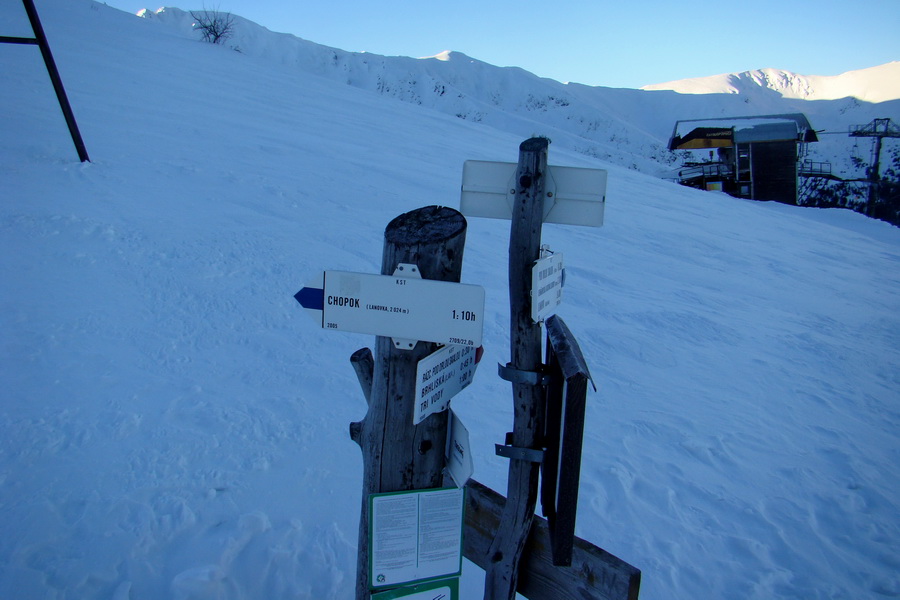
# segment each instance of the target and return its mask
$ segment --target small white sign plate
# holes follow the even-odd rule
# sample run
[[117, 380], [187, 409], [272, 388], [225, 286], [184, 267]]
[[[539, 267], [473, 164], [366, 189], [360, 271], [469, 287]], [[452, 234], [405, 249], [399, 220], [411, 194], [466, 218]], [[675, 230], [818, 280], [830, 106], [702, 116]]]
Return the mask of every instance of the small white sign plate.
[[447, 344], [477, 347], [481, 344], [485, 293], [481, 286], [441, 281], [385, 275], [335, 271], [324, 271], [322, 323], [323, 328], [411, 340], [419, 340]]
[[416, 401], [412, 424], [417, 425], [430, 415], [447, 409], [452, 398], [471, 383], [476, 366], [476, 347], [452, 345], [443, 347], [418, 362], [416, 377]]
[[451, 408], [449, 415], [448, 424], [447, 448], [446, 453], [447, 467], [454, 482], [458, 487], [463, 488], [474, 472], [474, 465], [470, 450], [469, 432]]
[[[544, 215], [542, 222], [602, 227], [607, 183], [607, 171], [598, 169], [550, 166], [545, 184]], [[469, 160], [464, 163], [460, 210], [465, 216], [511, 219], [517, 185], [515, 178], [518, 165], [514, 163]]]
[[559, 253], [554, 253], [536, 261], [532, 270], [531, 315], [533, 321], [540, 322], [555, 313], [557, 307], [561, 304], [564, 268], [563, 263], [563, 255]]

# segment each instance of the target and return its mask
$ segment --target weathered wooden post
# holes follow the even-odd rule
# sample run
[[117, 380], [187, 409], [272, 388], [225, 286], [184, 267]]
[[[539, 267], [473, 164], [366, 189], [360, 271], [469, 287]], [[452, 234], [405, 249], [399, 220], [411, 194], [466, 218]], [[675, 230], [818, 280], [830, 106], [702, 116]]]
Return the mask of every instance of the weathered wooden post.
[[540, 257], [541, 236], [549, 139], [532, 138], [520, 144], [509, 248], [510, 332], [511, 359], [503, 375], [512, 382], [514, 406], [514, 427], [511, 438], [508, 490], [499, 529], [489, 550], [490, 566], [486, 573], [485, 600], [513, 600], [516, 594], [518, 566], [533, 521], [536, 502], [540, 460], [535, 461], [529, 451], [540, 450], [538, 437], [542, 429], [544, 388], [540, 374], [542, 366], [542, 326], [531, 319], [531, 267]]
[[[461, 554], [485, 570], [485, 600], [512, 600], [517, 591], [534, 600], [637, 600], [641, 571], [574, 535], [584, 398], [590, 376], [576, 341], [560, 318], [548, 318], [548, 365], [542, 363], [542, 322], [556, 311], [563, 279], [561, 254], [541, 257], [542, 222], [601, 226], [607, 174], [601, 170], [546, 166], [549, 140], [535, 137], [520, 144], [519, 163], [465, 162], [461, 206], [466, 215], [512, 219], [509, 258], [511, 321], [511, 361], [498, 374], [513, 384], [514, 430], [496, 452], [510, 459], [508, 499], [471, 479], [471, 466], [459, 457], [467, 455], [468, 444], [463, 426], [448, 435], [447, 401], [471, 381], [482, 337], [484, 288], [459, 283], [466, 231], [465, 217], [454, 209], [432, 206], [398, 216], [386, 228], [381, 275], [325, 270], [293, 296], [322, 328], [376, 335], [375, 353], [364, 347], [350, 357], [369, 407], [364, 420], [350, 424], [350, 437], [361, 446], [364, 466], [356, 600], [371, 600], [371, 590], [379, 590], [379, 597], [420, 597], [424, 591], [457, 598]], [[540, 467], [554, 451], [559, 470], [546, 469], [543, 498], [550, 521], [535, 515]], [[442, 490], [448, 437], [453, 454], [447, 468], [459, 485], [468, 480], [464, 490]], [[549, 413], [557, 434], [545, 435]], [[429, 532], [423, 543], [416, 532]]]
[[[369, 521], [367, 498], [374, 493], [434, 488], [441, 486], [447, 430], [447, 412], [434, 413], [418, 425], [412, 425], [415, 399], [415, 380], [417, 363], [436, 349], [439, 344], [413, 341], [399, 349], [389, 337], [376, 336], [374, 355], [365, 347], [350, 357], [368, 403], [368, 410], [364, 420], [350, 424], [350, 437], [360, 445], [363, 456], [362, 506], [360, 516], [356, 595], [357, 600], [370, 599], [368, 575], [368, 543]], [[457, 282], [460, 278], [467, 223], [461, 213], [448, 207], [429, 206], [398, 216], [386, 227], [381, 272], [384, 276], [394, 274], [399, 265], [417, 265], [421, 278]]]
[[[511, 317], [511, 362], [499, 368], [499, 375], [513, 384], [514, 431], [507, 435], [506, 444], [497, 444], [497, 453], [510, 459], [507, 498], [472, 479], [467, 483], [464, 556], [486, 570], [484, 600], [511, 600], [517, 592], [533, 600], [577, 600], [589, 598], [608, 600], [637, 600], [640, 584], [640, 571], [598, 547], [574, 535], [585, 391], [590, 377], [576, 341], [560, 319], [548, 318], [548, 362], [542, 363], [540, 323], [553, 314], [561, 299], [562, 255], [541, 255], [541, 230], [543, 222], [601, 227], [606, 186], [605, 170], [547, 166], [549, 139], [532, 138], [519, 145], [519, 163], [465, 161], [460, 206], [465, 215], [512, 220], [509, 250], [509, 274]], [[549, 521], [535, 515], [539, 468], [544, 465], [542, 497]], [[557, 431], [547, 436], [548, 419]]]

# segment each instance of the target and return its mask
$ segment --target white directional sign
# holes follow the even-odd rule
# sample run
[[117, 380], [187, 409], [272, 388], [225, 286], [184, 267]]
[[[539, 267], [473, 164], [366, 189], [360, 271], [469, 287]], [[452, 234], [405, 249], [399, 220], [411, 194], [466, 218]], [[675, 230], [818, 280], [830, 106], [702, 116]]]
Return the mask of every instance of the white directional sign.
[[[544, 214], [542, 222], [602, 227], [606, 192], [607, 174], [606, 170], [569, 167], [549, 166], [545, 183]], [[464, 163], [460, 210], [465, 216], [511, 219], [517, 186], [515, 178], [518, 165], [514, 163], [469, 160]]]
[[564, 274], [563, 257], [562, 253], [554, 253], [544, 257], [535, 262], [532, 271], [531, 312], [532, 320], [536, 322], [542, 321], [549, 316], [555, 313], [556, 308], [561, 304]]
[[476, 366], [476, 348], [471, 346], [445, 346], [418, 362], [416, 377], [416, 398], [413, 424], [417, 425], [429, 415], [448, 409], [451, 398], [471, 383]]
[[[479, 286], [396, 275], [369, 274], [341, 271], [325, 271], [321, 279], [300, 290], [295, 297], [301, 305], [309, 310], [324, 328], [390, 337], [407, 342], [410, 349], [418, 340], [454, 345], [477, 347], [481, 344], [484, 308], [484, 289]], [[412, 265], [400, 265], [408, 272], [416, 270]]]

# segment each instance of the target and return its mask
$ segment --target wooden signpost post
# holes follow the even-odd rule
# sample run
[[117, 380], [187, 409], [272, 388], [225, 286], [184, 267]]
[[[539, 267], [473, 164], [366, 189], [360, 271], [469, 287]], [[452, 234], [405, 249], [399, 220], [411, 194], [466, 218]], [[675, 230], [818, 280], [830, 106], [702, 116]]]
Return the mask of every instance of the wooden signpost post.
[[[415, 402], [415, 376], [417, 363], [437, 349], [437, 343], [421, 342], [411, 349], [397, 348], [389, 337], [377, 336], [375, 342], [370, 391], [365, 390], [370, 376], [366, 372], [361, 380], [368, 403], [368, 410], [364, 420], [351, 424], [351, 438], [359, 444], [362, 451], [364, 467], [362, 491], [363, 504], [360, 515], [359, 542], [360, 555], [357, 576], [357, 600], [369, 599], [370, 583], [367, 575], [369, 518], [367, 507], [369, 494], [435, 488], [443, 486], [444, 451], [447, 431], [447, 412], [435, 413], [416, 426], [411, 425]], [[397, 217], [386, 227], [382, 263], [382, 275], [392, 274], [400, 263], [417, 265], [423, 279], [459, 282], [465, 241], [466, 222], [462, 215], [453, 209], [442, 207], [426, 207]], [[476, 317], [479, 323], [484, 314], [478, 313]]]
[[[381, 276], [329, 271], [325, 271], [321, 279], [301, 289], [294, 297], [318, 319], [323, 328], [375, 334], [375, 353], [364, 347], [350, 357], [369, 407], [364, 420], [350, 424], [350, 437], [361, 447], [363, 458], [362, 504], [360, 514], [356, 594], [357, 600], [368, 600], [382, 582], [370, 580], [370, 538], [374, 535], [369, 508], [373, 495], [440, 488], [444, 485], [445, 450], [447, 445], [448, 412], [437, 411], [412, 424], [422, 394], [416, 380], [418, 363], [438, 350], [440, 343], [449, 343], [461, 349], [480, 346], [485, 293], [481, 287], [459, 284], [466, 233], [466, 219], [454, 208], [431, 206], [400, 215], [389, 223], [385, 231]], [[401, 569], [396, 577], [415, 576]], [[407, 498], [401, 495], [399, 506], [407, 506]], [[457, 363], [465, 362], [460, 353]], [[387, 582], [391, 573], [384, 573]]]
[[[484, 311], [484, 289], [459, 283], [467, 224], [461, 212], [432, 205], [398, 216], [386, 227], [381, 275], [327, 271], [294, 295], [324, 329], [375, 334], [375, 352], [363, 347], [350, 357], [369, 408], [364, 419], [350, 424], [350, 437], [361, 447], [363, 458], [362, 506], [360, 512], [356, 600], [432, 597], [432, 592], [447, 600], [457, 600], [462, 554], [486, 571], [484, 600], [513, 600], [517, 591], [531, 600], [637, 600], [641, 571], [574, 535], [588, 370], [574, 337], [555, 313], [564, 280], [562, 257], [541, 247], [542, 222], [602, 225], [606, 175], [600, 170], [547, 167], [548, 139], [534, 137], [521, 144], [518, 164], [512, 172], [508, 163], [468, 163], [464, 175], [462, 208], [476, 215], [512, 219], [509, 249], [510, 318], [510, 362], [499, 366], [499, 375], [513, 384], [514, 427], [496, 453], [510, 459], [506, 498], [470, 478], [471, 460], [466, 429], [448, 413], [449, 398], [470, 384], [479, 357]], [[540, 495], [547, 520], [535, 515], [540, 473], [544, 475]], [[547, 322], [547, 364], [542, 353], [542, 325]], [[447, 436], [449, 422], [455, 423], [453, 435]], [[421, 533], [441, 531], [437, 537]]]
[[[636, 600], [639, 592], [641, 571], [574, 535], [586, 389], [590, 376], [574, 337], [562, 321], [554, 316], [548, 322], [548, 365], [543, 364], [541, 353], [541, 321], [553, 313], [559, 302], [563, 278], [561, 257], [540, 256], [542, 222], [602, 226], [607, 173], [599, 170], [547, 167], [549, 139], [532, 138], [520, 144], [518, 165], [470, 161], [465, 164], [460, 207], [465, 215], [512, 219], [509, 248], [510, 323], [511, 362], [498, 368], [500, 376], [513, 384], [514, 428], [504, 445], [497, 445], [497, 453], [510, 459], [506, 499], [474, 481], [470, 483], [466, 519], [466, 557], [486, 569], [484, 600], [513, 600], [517, 591], [531, 600], [556, 600], [590, 598], [609, 600]], [[550, 522], [535, 516], [538, 474], [543, 469], [542, 503]]]
[[488, 552], [491, 567], [486, 571], [485, 598], [492, 600], [514, 600], [517, 583], [518, 566], [533, 519], [536, 501], [540, 462], [531, 451], [539, 450], [543, 408], [542, 353], [542, 333], [540, 324], [531, 319], [531, 265], [540, 258], [541, 234], [547, 165], [548, 139], [533, 138], [522, 143], [516, 179], [516, 200], [513, 207], [509, 251], [510, 317], [510, 344], [511, 360], [503, 376], [513, 384], [514, 424], [509, 448], [519, 455], [511, 455], [506, 498], [500, 525]]

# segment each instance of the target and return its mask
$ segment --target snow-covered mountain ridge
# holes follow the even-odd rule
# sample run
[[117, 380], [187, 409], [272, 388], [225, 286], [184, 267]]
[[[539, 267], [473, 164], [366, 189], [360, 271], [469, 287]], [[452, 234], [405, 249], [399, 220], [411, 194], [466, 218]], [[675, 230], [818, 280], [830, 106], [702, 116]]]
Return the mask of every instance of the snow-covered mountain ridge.
[[770, 68], [734, 73], [687, 79], [643, 86], [642, 90], [669, 90], [685, 94], [751, 94], [764, 90], [771, 90], [786, 98], [809, 100], [833, 100], [852, 97], [863, 101], [878, 103], [900, 98], [900, 61], [894, 61], [883, 65], [847, 72], [834, 76], [801, 75], [788, 71]]
[[[354, 596], [363, 459], [346, 426], [364, 417], [367, 405], [348, 357], [374, 337], [323, 329], [309, 319], [292, 295], [324, 269], [379, 273], [385, 224], [401, 213], [429, 204], [457, 206], [464, 160], [515, 161], [521, 136], [271, 60], [200, 42], [191, 30], [184, 32], [87, 0], [37, 0], [38, 9], [92, 163], [79, 163], [38, 50], [8, 45], [0, 53], [0, 507], [0, 597], [4, 600], [351, 600]], [[640, 600], [811, 600], [900, 597], [900, 229], [852, 212], [749, 201], [693, 190], [591, 157], [566, 144], [586, 140], [552, 134], [551, 163], [608, 170], [604, 227], [545, 226], [541, 241], [565, 256], [567, 278], [559, 313], [576, 337], [599, 390], [588, 394], [576, 534], [643, 570]], [[509, 386], [490, 366], [509, 360], [508, 221], [472, 218], [468, 222], [462, 282], [485, 287], [484, 359], [471, 384], [451, 404], [469, 431], [476, 479], [495, 490], [505, 491], [509, 461], [494, 452], [514, 418]], [[625, 137], [656, 122], [674, 92], [599, 90], [595, 97], [622, 120]], [[0, 2], [0, 30], [7, 35], [30, 33], [21, 2]], [[459, 600], [482, 598], [483, 570], [464, 560]], [[705, 112], [733, 109], [734, 95], [687, 97]], [[541, 90], [510, 76], [509, 98], [541, 95]], [[289, 36], [265, 35], [258, 40], [279, 57]], [[586, 114], [575, 102], [530, 115]], [[636, 137], [600, 146], [625, 158]], [[385, 71], [393, 80], [405, 73], [389, 60]], [[553, 128], [532, 119], [535, 134]]]
[[[846, 132], [850, 127], [883, 117], [900, 118], [900, 99], [876, 104], [851, 97], [813, 103], [782, 95], [755, 84], [744, 85], [736, 93], [727, 91], [698, 95], [665, 90], [655, 91], [598, 87], [541, 78], [520, 68], [494, 66], [459, 52], [445, 51], [428, 58], [393, 57], [346, 51], [321, 45], [289, 34], [276, 33], [234, 14], [234, 33], [225, 45], [247, 55], [273, 62], [292, 72], [302, 71], [526, 138], [538, 132], [551, 138], [556, 147], [566, 147], [588, 156], [657, 176], [667, 176], [678, 158], [667, 150], [668, 139], [676, 120], [799, 112], [806, 113], [815, 129]], [[828, 144], [813, 144], [811, 159], [834, 162], [836, 172], [857, 176], [850, 159], [851, 141], [832, 136]], [[155, 11], [141, 10], [139, 16], [171, 28], [185, 38], [198, 39], [190, 12], [168, 6]], [[882, 67], [858, 72], [857, 81], [875, 81]]]

